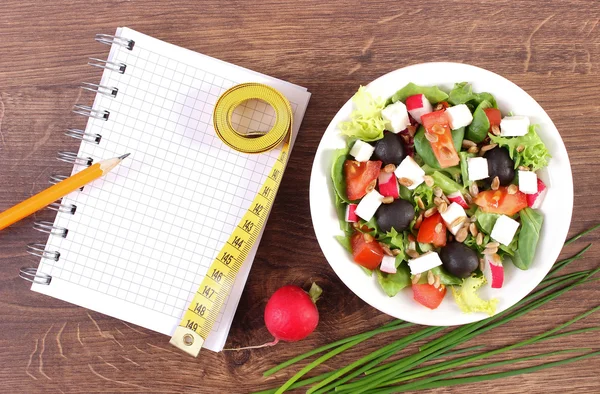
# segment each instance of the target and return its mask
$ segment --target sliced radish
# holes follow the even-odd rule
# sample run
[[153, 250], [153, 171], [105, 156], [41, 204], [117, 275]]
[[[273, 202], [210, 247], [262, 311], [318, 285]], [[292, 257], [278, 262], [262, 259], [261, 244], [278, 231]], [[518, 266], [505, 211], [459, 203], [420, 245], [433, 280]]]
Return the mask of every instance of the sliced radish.
[[397, 271], [395, 264], [395, 257], [391, 256], [384, 255], [383, 259], [380, 266], [380, 271], [392, 274], [396, 273]]
[[455, 202], [465, 209], [466, 209], [470, 208], [464, 197], [460, 191], [455, 191], [457, 192], [452, 193], [449, 195], [447, 197], [450, 202]]
[[534, 209], [539, 209], [542, 204], [544, 199], [547, 192], [547, 187], [539, 177], [537, 180], [537, 193], [533, 194], [526, 194], [528, 206]]
[[381, 195], [385, 197], [390, 196], [395, 198], [399, 198], [399, 185], [396, 176], [392, 173], [381, 172], [378, 179], [378, 188]]
[[503, 286], [504, 278], [504, 270], [500, 256], [497, 254], [488, 255], [484, 255], [485, 262], [484, 273], [486, 277], [492, 288], [497, 289], [501, 288]]
[[431, 104], [426, 97], [422, 94], [421, 94], [411, 96], [406, 99], [406, 106], [409, 113], [415, 121], [416, 120], [421, 125], [421, 116], [428, 113], [432, 112], [433, 108]]
[[357, 204], [348, 204], [346, 208], [345, 220], [348, 222], [353, 223], [358, 222], [359, 219], [355, 212], [356, 208], [357, 208]]

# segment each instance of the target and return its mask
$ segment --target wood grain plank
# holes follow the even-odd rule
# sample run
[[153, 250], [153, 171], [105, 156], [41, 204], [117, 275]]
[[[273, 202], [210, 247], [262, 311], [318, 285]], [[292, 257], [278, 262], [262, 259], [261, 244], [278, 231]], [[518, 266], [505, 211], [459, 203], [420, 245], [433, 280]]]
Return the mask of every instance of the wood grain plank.
[[[56, 151], [77, 149], [77, 142], [61, 134], [68, 127], [83, 127], [86, 119], [70, 114], [73, 103], [89, 103], [93, 98], [77, 89], [81, 81], [98, 81], [101, 72], [86, 65], [87, 57], [106, 57], [108, 47], [92, 42], [95, 32], [112, 33], [117, 26], [125, 25], [163, 40], [308, 87], [313, 96], [232, 327], [227, 347], [245, 346], [270, 341], [261, 316], [269, 295], [286, 282], [306, 286], [314, 279], [324, 287], [325, 297], [320, 301], [321, 321], [315, 333], [301, 343], [279, 344], [276, 348], [214, 354], [205, 351], [197, 361], [174, 351], [165, 336], [29, 291], [28, 286], [16, 277], [19, 267], [36, 264], [24, 251], [24, 244], [42, 239], [30, 226], [35, 219], [53, 220], [52, 212], [43, 211], [0, 233], [0, 311], [3, 316], [0, 333], [0, 379], [3, 391], [13, 393], [61, 392], [66, 393], [115, 392], [143, 393], [244, 392], [270, 387], [285, 380], [285, 372], [267, 379], [260, 373], [277, 363], [322, 344], [378, 326], [390, 319], [362, 302], [344, 286], [326, 263], [314, 236], [308, 205], [309, 168], [321, 137], [331, 118], [360, 85], [402, 66], [431, 61], [453, 61], [473, 64], [503, 75], [528, 91], [552, 117], [569, 151], [573, 171], [575, 199], [571, 235], [596, 223], [600, 212], [597, 187], [600, 179], [596, 166], [600, 142], [594, 135], [600, 123], [600, 105], [596, 99], [600, 86], [600, 11], [596, 0], [470, 2], [448, 1], [301, 1], [157, 2], [146, 0], [118, 1], [58, 1], [4, 0], [0, 18], [0, 210], [46, 187], [49, 174], [70, 172], [69, 165], [56, 161]], [[576, 391], [600, 392], [596, 360], [498, 381], [431, 392], [559, 393]], [[597, 304], [597, 282], [572, 292], [474, 342], [493, 348], [530, 336]], [[600, 337], [588, 333], [502, 356], [582, 346], [599, 347]], [[339, 367], [411, 329], [366, 343], [325, 364], [320, 372]], [[595, 245], [577, 268], [593, 268], [600, 257], [600, 249]], [[600, 237], [594, 234], [565, 249], [565, 256]], [[578, 326], [600, 325], [600, 316], [592, 315]]]

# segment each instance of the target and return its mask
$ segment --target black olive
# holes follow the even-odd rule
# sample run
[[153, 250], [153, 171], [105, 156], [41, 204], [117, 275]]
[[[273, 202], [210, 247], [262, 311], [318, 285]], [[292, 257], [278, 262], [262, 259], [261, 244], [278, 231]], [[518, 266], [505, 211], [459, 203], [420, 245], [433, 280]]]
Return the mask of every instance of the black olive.
[[391, 231], [392, 227], [397, 231], [400, 232], [408, 229], [412, 220], [414, 219], [415, 213], [413, 205], [407, 201], [402, 199], [399, 199], [390, 204], [382, 204], [377, 210], [375, 214], [377, 225], [383, 232], [387, 232]]
[[451, 274], [461, 278], [466, 278], [479, 267], [479, 260], [476, 252], [460, 242], [450, 242], [440, 250], [440, 256], [444, 268]]
[[390, 164], [398, 165], [403, 161], [407, 154], [403, 141], [400, 135], [389, 132], [386, 132], [383, 138], [379, 140], [375, 143], [375, 148], [372, 160], [378, 160], [382, 161], [384, 166]]
[[487, 159], [488, 165], [488, 170], [489, 178], [485, 181], [490, 185], [496, 175], [499, 179], [500, 185], [505, 186], [511, 184], [515, 176], [514, 162], [510, 157], [508, 150], [502, 147], [496, 147], [486, 152], [483, 157]]

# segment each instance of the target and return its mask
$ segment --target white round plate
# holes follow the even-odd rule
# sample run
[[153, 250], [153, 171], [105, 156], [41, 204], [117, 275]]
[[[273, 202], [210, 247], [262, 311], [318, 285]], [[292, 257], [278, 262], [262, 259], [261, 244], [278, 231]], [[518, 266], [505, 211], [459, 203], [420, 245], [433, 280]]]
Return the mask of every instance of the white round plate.
[[[538, 132], [552, 156], [546, 171], [542, 172], [541, 178], [548, 186], [548, 192], [541, 208], [544, 215], [544, 220], [534, 262], [529, 270], [521, 271], [509, 263], [505, 264], [505, 282], [503, 288], [494, 290], [484, 285], [480, 293], [484, 299], [495, 297], [499, 299], [497, 313], [511, 307], [533, 290], [547, 274], [559, 255], [569, 229], [573, 203], [573, 185], [570, 165], [566, 149], [558, 131], [547, 114], [533, 98], [512, 82], [494, 73], [474, 66], [455, 63], [425, 63], [402, 68], [382, 76], [368, 85], [368, 91], [375, 96], [389, 97], [409, 82], [421, 85], [436, 85], [449, 92], [454, 83], [466, 81], [471, 83], [474, 92], [489, 92], [495, 96], [500, 110], [505, 114], [511, 111], [516, 115], [526, 115], [531, 119], [531, 123], [540, 125]], [[339, 133], [338, 124], [348, 119], [353, 107], [349, 99], [332, 120], [324, 134], [315, 156], [310, 181], [310, 207], [313, 224], [319, 244], [327, 260], [338, 276], [353, 292], [370, 305], [387, 314], [403, 320], [419, 324], [437, 326], [459, 325], [481, 320], [487, 317], [485, 313], [463, 314], [455, 303], [450, 290], [440, 306], [433, 311], [413, 301], [411, 288], [406, 288], [394, 297], [388, 297], [380, 288], [375, 276], [369, 277], [353, 262], [352, 257], [333, 237], [342, 234], [333, 201], [334, 194], [330, 173], [332, 162], [332, 150], [345, 146], [345, 138]]]

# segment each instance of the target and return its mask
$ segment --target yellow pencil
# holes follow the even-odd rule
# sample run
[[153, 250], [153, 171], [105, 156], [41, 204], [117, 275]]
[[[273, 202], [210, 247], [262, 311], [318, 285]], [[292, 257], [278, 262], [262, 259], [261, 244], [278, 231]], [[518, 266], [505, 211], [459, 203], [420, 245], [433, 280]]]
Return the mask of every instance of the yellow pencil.
[[130, 155], [129, 153], [119, 157], [105, 160], [97, 163], [35, 195], [1, 213], [0, 214], [0, 230], [1, 230], [47, 206], [65, 196], [73, 191], [78, 189], [109, 172], [121, 162], [125, 158]]

